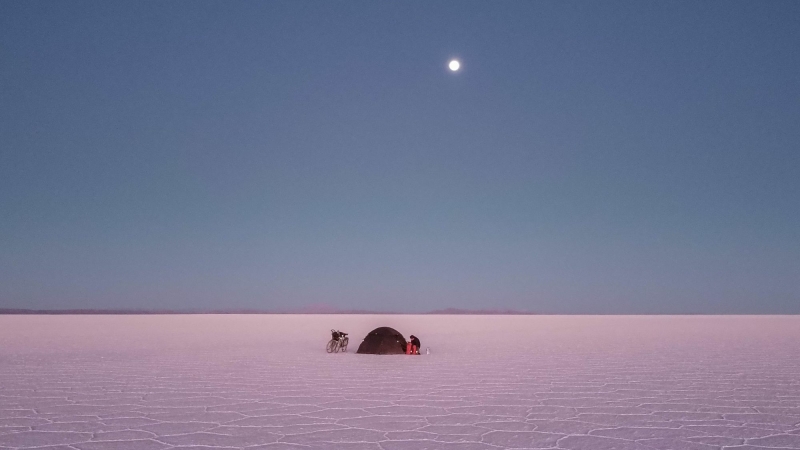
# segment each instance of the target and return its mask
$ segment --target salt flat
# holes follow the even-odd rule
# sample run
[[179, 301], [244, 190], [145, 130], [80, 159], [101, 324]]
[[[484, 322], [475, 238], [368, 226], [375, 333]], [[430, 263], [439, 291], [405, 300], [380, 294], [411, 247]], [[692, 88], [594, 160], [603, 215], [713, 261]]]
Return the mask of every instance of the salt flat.
[[[800, 317], [740, 316], [565, 316], [175, 315], [171, 316], [0, 316], [0, 449], [206, 449], [229, 448], [268, 449], [321, 448], [370, 449], [497, 449], [501, 448], [618, 449], [800, 449]], [[405, 335], [417, 334], [432, 354], [416, 357], [353, 354], [363, 336], [377, 326], [392, 326]], [[331, 327], [352, 333], [349, 354], [327, 354], [324, 349]]]

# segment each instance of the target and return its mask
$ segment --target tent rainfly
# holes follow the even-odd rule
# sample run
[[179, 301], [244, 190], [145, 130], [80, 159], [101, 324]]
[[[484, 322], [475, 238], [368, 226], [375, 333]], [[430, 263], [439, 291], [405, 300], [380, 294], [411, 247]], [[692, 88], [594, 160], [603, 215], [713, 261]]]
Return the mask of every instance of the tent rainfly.
[[389, 327], [379, 327], [370, 332], [363, 340], [356, 353], [363, 354], [405, 354], [407, 342], [401, 333]]

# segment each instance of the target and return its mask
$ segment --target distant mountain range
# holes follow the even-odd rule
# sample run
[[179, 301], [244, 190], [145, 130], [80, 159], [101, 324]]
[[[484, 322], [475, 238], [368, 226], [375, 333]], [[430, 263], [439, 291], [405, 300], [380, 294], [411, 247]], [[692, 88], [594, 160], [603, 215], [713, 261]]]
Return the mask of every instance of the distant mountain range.
[[181, 310], [163, 309], [159, 310], [139, 309], [30, 309], [0, 308], [0, 315], [142, 315], [187, 314], [360, 314], [364, 315], [371, 314], [420, 314], [443, 315], [531, 315], [535, 313], [512, 310], [488, 309], [467, 309], [451, 308], [412, 313], [406, 312], [392, 312], [354, 309], [350, 310], [344, 310], [328, 305], [312, 305], [303, 308], [280, 310], [233, 309], [225, 310]]
[[444, 309], [434, 310], [424, 314], [455, 315], [533, 315], [537, 313], [506, 309], [477, 309], [477, 310], [453, 308], [448, 308]]

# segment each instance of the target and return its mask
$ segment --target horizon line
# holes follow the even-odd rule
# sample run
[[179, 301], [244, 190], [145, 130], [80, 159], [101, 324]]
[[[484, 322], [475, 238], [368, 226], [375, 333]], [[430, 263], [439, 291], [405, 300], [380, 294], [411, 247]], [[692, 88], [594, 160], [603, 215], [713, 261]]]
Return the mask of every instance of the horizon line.
[[52, 309], [13, 308], [0, 308], [0, 315], [498, 315], [511, 315], [530, 316], [534, 315], [595, 316], [754, 316], [791, 316], [800, 315], [796, 313], [760, 313], [756, 312], [744, 313], [679, 312], [673, 313], [610, 313], [597, 312], [587, 313], [553, 313], [513, 310], [489, 309], [469, 309], [449, 308], [418, 312], [378, 311], [372, 310], [317, 310], [300, 308], [295, 310], [228, 309], [223, 310], [203, 309], [182, 310], [178, 309], [113, 309], [91, 308]]

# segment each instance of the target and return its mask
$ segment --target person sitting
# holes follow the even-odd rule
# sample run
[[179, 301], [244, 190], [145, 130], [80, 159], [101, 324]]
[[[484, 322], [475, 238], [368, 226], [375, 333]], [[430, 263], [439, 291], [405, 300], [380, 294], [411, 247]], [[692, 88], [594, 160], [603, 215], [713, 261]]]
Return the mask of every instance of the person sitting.
[[421, 344], [419, 339], [415, 336], [411, 334], [409, 341], [412, 346], [412, 353], [417, 355], [421, 354], [419, 352]]

